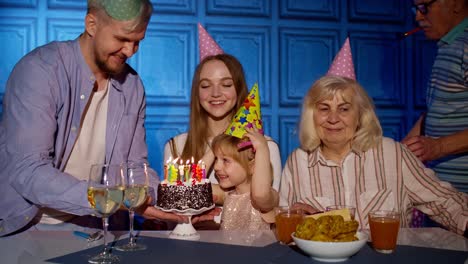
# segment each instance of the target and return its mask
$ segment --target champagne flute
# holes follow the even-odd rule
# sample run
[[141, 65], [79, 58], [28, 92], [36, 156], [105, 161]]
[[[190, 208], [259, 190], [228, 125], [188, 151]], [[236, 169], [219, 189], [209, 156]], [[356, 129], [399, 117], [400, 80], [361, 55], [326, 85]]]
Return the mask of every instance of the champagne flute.
[[146, 201], [148, 194], [149, 179], [148, 176], [148, 164], [143, 162], [130, 162], [122, 165], [126, 183], [124, 195], [123, 205], [128, 209], [129, 213], [129, 221], [130, 225], [129, 232], [129, 243], [121, 246], [116, 247], [117, 250], [124, 251], [135, 251], [142, 250], [146, 249], [146, 245], [141, 244], [137, 244], [133, 235], [134, 227], [134, 210], [140, 206]]
[[88, 260], [89, 263], [112, 263], [119, 262], [119, 258], [111, 253], [106, 241], [108, 226], [108, 217], [117, 211], [122, 204], [124, 193], [124, 179], [121, 166], [112, 164], [93, 164], [91, 167], [88, 184], [88, 191], [87, 189], [88, 200], [92, 208], [101, 216], [103, 224], [103, 229], [104, 251]]

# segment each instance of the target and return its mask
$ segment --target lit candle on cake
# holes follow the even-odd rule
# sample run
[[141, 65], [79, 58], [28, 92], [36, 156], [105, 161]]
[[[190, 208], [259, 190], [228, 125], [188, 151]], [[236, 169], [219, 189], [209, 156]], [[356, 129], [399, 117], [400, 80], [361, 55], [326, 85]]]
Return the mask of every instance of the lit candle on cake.
[[178, 181], [179, 179], [182, 183], [184, 180], [184, 167], [182, 159], [179, 162], [178, 171], [179, 169], [179, 177]]
[[177, 173], [178, 173], [176, 168], [175, 167], [176, 161], [177, 163], [178, 158], [177, 158], [173, 160], [169, 166], [169, 182], [172, 183], [176, 182], [177, 180]]
[[196, 178], [196, 164], [194, 163], [194, 159], [192, 156], [191, 161], [191, 170], [192, 178]]
[[202, 174], [202, 179], [206, 179], [206, 167], [204, 162], [203, 160], [201, 164]]
[[202, 178], [202, 175], [201, 166], [200, 166], [202, 161], [200, 159], [198, 163], [196, 166], [196, 178], [198, 182], [200, 182]]
[[168, 181], [168, 164], [170, 163], [171, 157], [169, 157], [169, 158], [164, 165], [164, 181]]
[[185, 178], [185, 182], [189, 182], [190, 180], [190, 160], [188, 160], [187, 159], [186, 164], [184, 167]]

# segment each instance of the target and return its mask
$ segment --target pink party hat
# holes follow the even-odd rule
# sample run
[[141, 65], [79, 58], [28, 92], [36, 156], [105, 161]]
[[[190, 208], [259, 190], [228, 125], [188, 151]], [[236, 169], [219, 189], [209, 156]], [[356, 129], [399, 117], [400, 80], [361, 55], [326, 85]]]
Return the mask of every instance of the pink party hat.
[[333, 75], [345, 77], [356, 80], [355, 72], [354, 67], [349, 40], [349, 36], [345, 41], [342, 47], [339, 52], [335, 57], [326, 75]]
[[224, 52], [203, 27], [200, 23], [198, 23], [199, 41], [199, 53], [200, 61], [201, 61], [207, 56], [221, 54], [225, 53]]

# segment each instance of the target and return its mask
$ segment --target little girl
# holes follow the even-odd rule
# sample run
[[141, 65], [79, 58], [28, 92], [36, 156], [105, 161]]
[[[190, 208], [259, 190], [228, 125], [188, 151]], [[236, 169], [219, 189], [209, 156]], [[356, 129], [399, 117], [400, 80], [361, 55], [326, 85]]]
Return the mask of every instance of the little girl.
[[221, 222], [221, 230], [233, 230], [237, 229], [248, 230], [264, 230], [270, 228], [270, 223], [274, 223], [274, 213], [273, 208], [278, 205], [279, 200], [279, 196], [276, 190], [272, 188], [272, 169], [267, 141], [264, 136], [255, 130], [251, 129], [247, 129], [246, 137], [251, 141], [252, 146], [239, 149], [238, 145], [244, 141], [236, 137], [224, 134], [219, 135], [213, 139], [212, 148], [216, 158], [214, 166], [214, 170], [219, 183], [219, 185], [213, 185], [213, 191], [217, 198], [217, 201], [223, 201], [223, 212]]

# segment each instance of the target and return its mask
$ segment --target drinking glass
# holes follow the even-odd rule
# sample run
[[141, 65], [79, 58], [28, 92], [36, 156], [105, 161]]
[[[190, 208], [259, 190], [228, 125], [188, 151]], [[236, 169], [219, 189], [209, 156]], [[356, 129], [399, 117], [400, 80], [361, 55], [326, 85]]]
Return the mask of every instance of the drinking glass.
[[147, 249], [146, 245], [141, 244], [137, 244], [133, 235], [134, 227], [134, 210], [138, 207], [142, 205], [146, 200], [148, 195], [149, 182], [148, 173], [148, 167], [147, 163], [141, 162], [130, 162], [122, 165], [123, 171], [126, 182], [124, 194], [123, 205], [128, 209], [129, 213], [129, 221], [130, 225], [129, 232], [129, 243], [121, 246], [116, 247], [117, 250], [124, 251], [135, 251]]
[[88, 184], [88, 191], [87, 189], [88, 200], [92, 208], [101, 216], [103, 224], [103, 232], [104, 248], [103, 252], [93, 257], [88, 260], [89, 263], [114, 263], [119, 261], [119, 258], [111, 253], [106, 241], [108, 226], [108, 217], [117, 211], [122, 204], [124, 191], [124, 180], [121, 166], [112, 164], [93, 164], [91, 167]]
[[396, 247], [399, 228], [400, 222], [400, 213], [395, 211], [389, 211], [381, 210], [379, 211], [374, 211], [370, 212], [368, 216], [371, 236], [372, 245], [377, 252], [388, 254], [393, 253]]
[[275, 232], [276, 236], [280, 243], [286, 245], [292, 243], [293, 241], [291, 234], [296, 231], [296, 226], [303, 221], [304, 212], [300, 209], [293, 209], [288, 206], [281, 206], [275, 208]]

